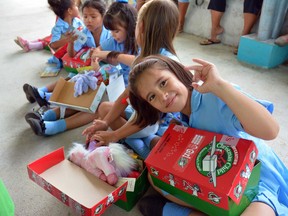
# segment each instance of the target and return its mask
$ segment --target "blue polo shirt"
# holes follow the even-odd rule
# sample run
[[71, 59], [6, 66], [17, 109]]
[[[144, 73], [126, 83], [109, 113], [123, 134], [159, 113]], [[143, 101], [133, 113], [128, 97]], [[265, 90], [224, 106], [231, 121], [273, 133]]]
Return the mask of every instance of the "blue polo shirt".
[[84, 28], [82, 32], [87, 35], [87, 41], [83, 44], [77, 41], [74, 42], [74, 50], [77, 52], [83, 48], [84, 47], [97, 47], [103, 43], [106, 40], [111, 37], [111, 34], [109, 30], [107, 30], [103, 25], [102, 30], [100, 37], [100, 44], [96, 44], [93, 36], [91, 32], [86, 28]]
[[[69, 28], [69, 24], [65, 21], [59, 17], [58, 17], [54, 27], [53, 27], [51, 32], [52, 36], [50, 43], [52, 43], [61, 39], [61, 36], [66, 33]], [[84, 24], [79, 18], [75, 17], [72, 21], [72, 26], [76, 28], [77, 29], [86, 27], [85, 26]]]

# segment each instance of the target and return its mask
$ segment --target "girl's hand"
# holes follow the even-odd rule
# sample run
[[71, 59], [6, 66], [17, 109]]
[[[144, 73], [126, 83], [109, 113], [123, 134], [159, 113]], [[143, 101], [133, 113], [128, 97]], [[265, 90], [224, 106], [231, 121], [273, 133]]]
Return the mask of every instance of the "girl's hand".
[[108, 123], [107, 125], [106, 121], [96, 119], [96, 120], [93, 121], [93, 124], [85, 129], [84, 130], [82, 133], [83, 136], [86, 136], [86, 143], [89, 143], [92, 136], [95, 132], [99, 131], [103, 131], [108, 130]]
[[102, 51], [98, 49], [95, 49], [92, 54], [92, 58], [106, 59], [108, 54], [109, 54], [110, 51]]
[[68, 43], [74, 43], [74, 40], [75, 42], [78, 38], [79, 37], [75, 34], [73, 33], [75, 32], [69, 32], [69, 31], [65, 33], [65, 37]]
[[116, 137], [115, 131], [97, 131], [97, 132], [93, 134], [90, 140], [90, 141], [94, 141], [93, 140], [97, 141], [96, 147], [100, 146], [107, 145], [112, 142], [116, 142], [118, 141], [117, 136]]
[[99, 58], [91, 58], [91, 64], [92, 68], [94, 71], [98, 71], [100, 67], [99, 62]]
[[195, 71], [193, 79], [192, 86], [194, 89], [202, 93], [206, 93], [210, 92], [214, 93], [217, 89], [218, 88], [220, 83], [224, 82], [225, 81], [221, 78], [215, 65], [209, 62], [199, 59], [193, 59], [193, 61], [201, 65], [196, 65], [185, 67], [186, 69]]

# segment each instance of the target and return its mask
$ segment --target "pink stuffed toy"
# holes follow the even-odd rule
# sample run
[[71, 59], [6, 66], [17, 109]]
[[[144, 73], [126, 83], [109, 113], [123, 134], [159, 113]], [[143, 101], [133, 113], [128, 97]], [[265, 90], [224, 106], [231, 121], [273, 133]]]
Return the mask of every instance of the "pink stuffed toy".
[[68, 156], [70, 161], [83, 168], [92, 174], [111, 185], [117, 184], [118, 177], [124, 177], [128, 175], [132, 170], [136, 168], [136, 162], [126, 151], [124, 146], [120, 144], [116, 143], [112, 143], [108, 146], [104, 146], [98, 147], [91, 151], [85, 149], [84, 145], [75, 143], [73, 147], [69, 152]]

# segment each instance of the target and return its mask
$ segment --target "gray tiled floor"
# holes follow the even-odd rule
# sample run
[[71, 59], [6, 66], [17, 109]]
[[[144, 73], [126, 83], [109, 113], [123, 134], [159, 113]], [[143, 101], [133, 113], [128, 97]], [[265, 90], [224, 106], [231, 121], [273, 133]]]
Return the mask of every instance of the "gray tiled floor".
[[[46, 0], [29, 0], [23, 1], [12, 0], [0, 2], [0, 15], [1, 31], [0, 35], [1, 55], [0, 61], [2, 82], [1, 86], [0, 141], [0, 177], [4, 182], [15, 203], [16, 209], [16, 215], [29, 216], [36, 215], [40, 216], [49, 215], [74, 215], [69, 208], [65, 206], [30, 180], [27, 174], [27, 164], [44, 155], [62, 146], [68, 149], [72, 141], [82, 142], [81, 132], [84, 127], [66, 132], [52, 137], [36, 137], [24, 120], [24, 114], [34, 106], [28, 103], [22, 90], [22, 85], [27, 82], [36, 86], [41, 86], [57, 79], [58, 78], [49, 78], [43, 79], [39, 77], [39, 73], [44, 67], [49, 54], [45, 51], [23, 53], [13, 41], [16, 36], [20, 35], [28, 39], [33, 39], [48, 35], [55, 19], [53, 14], [48, 8]], [[273, 141], [268, 142], [288, 166], [288, 152], [287, 148], [288, 132], [287, 116], [288, 100], [288, 67], [283, 65], [270, 70], [256, 68], [238, 62], [236, 58], [232, 53], [233, 47], [218, 45], [203, 47], [198, 45], [201, 38], [186, 34], [180, 34], [175, 41], [177, 52], [183, 64], [190, 64], [191, 59], [197, 57], [205, 59], [214, 63], [218, 66], [221, 75], [230, 81], [239, 84], [243, 89], [257, 97], [275, 102], [275, 109], [274, 116], [279, 121], [281, 128], [278, 138]], [[125, 211], [113, 205], [104, 215], [126, 215]], [[140, 215], [135, 207], [128, 215]], [[59, 76], [66, 76], [66, 72], [62, 71]]]

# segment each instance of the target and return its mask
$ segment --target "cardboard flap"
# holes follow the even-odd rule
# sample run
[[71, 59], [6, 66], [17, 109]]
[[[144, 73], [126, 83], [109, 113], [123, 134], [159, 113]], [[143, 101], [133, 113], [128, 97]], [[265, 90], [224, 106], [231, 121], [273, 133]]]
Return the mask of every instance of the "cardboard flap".
[[234, 178], [233, 182], [228, 195], [236, 204], [239, 204], [246, 188], [251, 174], [255, 164], [257, 157], [258, 153], [258, 149], [256, 147], [254, 143], [253, 143], [249, 145], [246, 145], [246, 149], [245, 147], [246, 155], [243, 151], [242, 155], [244, 153], [245, 157], [242, 164]]
[[111, 101], [113, 102], [117, 100], [119, 96], [123, 93], [125, 89], [125, 85], [123, 75], [122, 75], [117, 78], [117, 79], [110, 83], [109, 84], [106, 88], [107, 93], [109, 101]]
[[[64, 80], [64, 82], [62, 81], [58, 83], [58, 81], [55, 88], [56, 92], [53, 91], [52, 95], [49, 101], [53, 103], [53, 102], [57, 102], [61, 104], [67, 104], [76, 106], [81, 107], [89, 107], [91, 104], [91, 98], [94, 98], [97, 92], [97, 88], [96, 90], [93, 90], [89, 88], [88, 92], [81, 95], [77, 97], [74, 96], [74, 87], [75, 83], [73, 82], [69, 82]], [[57, 91], [58, 89], [59, 88], [59, 91]], [[57, 90], [56, 87], [57, 87], [58, 87]]]

